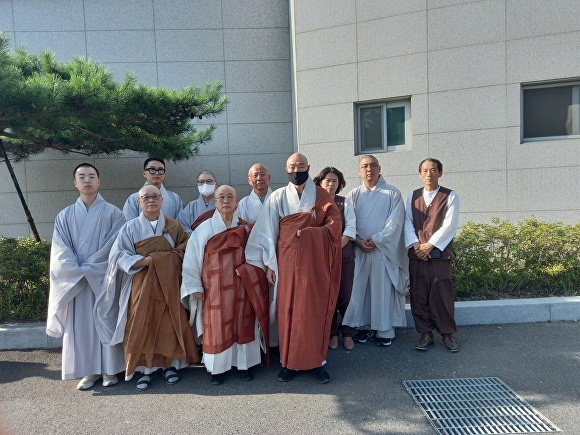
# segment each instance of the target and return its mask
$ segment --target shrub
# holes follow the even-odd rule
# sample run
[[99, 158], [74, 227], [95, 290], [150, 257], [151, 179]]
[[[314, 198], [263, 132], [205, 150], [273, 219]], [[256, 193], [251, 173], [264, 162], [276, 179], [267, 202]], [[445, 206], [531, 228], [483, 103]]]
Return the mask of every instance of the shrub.
[[47, 242], [37, 242], [30, 238], [10, 238], [0, 237], [0, 322], [29, 321], [46, 321], [49, 284], [49, 268], [50, 246]]
[[453, 276], [457, 299], [492, 299], [580, 295], [580, 224], [572, 225], [542, 222], [532, 218], [515, 225], [509, 222], [493, 218], [491, 224], [469, 222], [462, 227], [454, 243], [457, 258], [453, 266]]
[[[457, 257], [453, 264], [453, 278], [457, 300], [475, 300], [580, 295], [580, 224], [575, 225], [541, 222], [532, 217], [516, 225], [494, 218], [491, 224], [469, 222], [462, 226], [454, 244]], [[30, 238], [20, 238], [16, 239], [0, 237], [0, 323], [20, 321], [46, 321], [49, 283], [49, 259], [50, 245], [46, 242], [36, 242]]]

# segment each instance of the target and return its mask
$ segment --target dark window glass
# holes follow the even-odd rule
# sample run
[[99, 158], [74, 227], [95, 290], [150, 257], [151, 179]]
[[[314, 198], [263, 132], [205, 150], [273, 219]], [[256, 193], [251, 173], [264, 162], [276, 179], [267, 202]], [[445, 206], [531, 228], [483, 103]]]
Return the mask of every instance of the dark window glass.
[[566, 136], [574, 133], [570, 129], [570, 120], [572, 105], [572, 86], [551, 87], [528, 89], [524, 89], [523, 94], [523, 137], [528, 138], [558, 136]]

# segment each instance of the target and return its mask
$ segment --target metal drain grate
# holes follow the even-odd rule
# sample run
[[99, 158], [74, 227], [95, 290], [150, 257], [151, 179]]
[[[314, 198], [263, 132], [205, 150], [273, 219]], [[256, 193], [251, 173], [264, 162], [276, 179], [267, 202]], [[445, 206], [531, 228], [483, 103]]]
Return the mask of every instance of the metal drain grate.
[[559, 432], [558, 428], [498, 378], [465, 378], [461, 379], [417, 380], [404, 380], [403, 384], [414, 400], [420, 407], [438, 433], [444, 435], [450, 435], [477, 434], [481, 435], [496, 434], [513, 434]]

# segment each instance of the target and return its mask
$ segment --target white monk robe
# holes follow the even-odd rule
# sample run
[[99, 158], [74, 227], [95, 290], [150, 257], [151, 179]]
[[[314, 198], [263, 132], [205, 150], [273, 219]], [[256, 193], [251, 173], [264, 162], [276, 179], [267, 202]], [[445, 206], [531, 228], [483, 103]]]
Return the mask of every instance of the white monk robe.
[[[182, 302], [186, 308], [190, 310], [190, 323], [195, 326], [198, 336], [203, 335], [203, 301], [193, 297], [192, 293], [205, 293], [202, 282], [202, 270], [205, 248], [208, 241], [215, 235], [228, 229], [217, 209], [211, 219], [205, 221], [198, 226], [188, 241], [184, 257], [183, 265], [181, 293]], [[204, 352], [202, 361], [205, 365], [207, 371], [214, 375], [226, 372], [234, 366], [241, 370], [246, 370], [260, 363], [261, 359], [260, 345], [263, 337], [258, 322], [256, 318], [255, 329], [255, 340], [246, 344], [235, 343], [229, 348], [222, 352], [215, 354], [209, 354]], [[238, 218], [237, 211], [234, 211], [231, 228], [238, 226]]]
[[208, 203], [206, 204], [202, 195], [197, 199], [192, 201], [185, 206], [181, 211], [176, 219], [179, 221], [188, 233], [190, 236], [192, 232], [191, 226], [196, 219], [202, 214], [210, 210], [214, 210], [216, 208], [214, 199], [213, 195]]
[[239, 217], [251, 223], [255, 223], [264, 204], [272, 192], [271, 188], [268, 187], [266, 195], [262, 198], [259, 197], [253, 189], [250, 195], [243, 198], [238, 202], [237, 210]]
[[[163, 200], [161, 209], [161, 213], [172, 218], [177, 219], [179, 214], [183, 208], [183, 204], [181, 199], [176, 193], [166, 190], [162, 183], [160, 190]], [[138, 192], [137, 192], [130, 195], [123, 206], [123, 213], [128, 221], [135, 218], [142, 214], [142, 211], [138, 204]], [[144, 185], [148, 185], [147, 181]]]
[[[162, 233], [165, 226], [165, 216], [160, 213], [155, 229], [147, 218], [142, 213], [138, 218], [128, 221], [121, 229], [111, 250], [109, 258], [109, 265], [105, 275], [102, 291], [97, 299], [97, 303], [95, 307], [95, 314], [97, 318], [97, 329], [102, 342], [110, 346], [120, 344], [122, 347], [126, 327], [132, 284], [132, 276], [144, 268], [131, 269], [131, 266], [145, 257], [136, 253], [135, 244], [151, 237], [163, 235], [173, 249], [176, 245], [168, 233]], [[150, 374], [161, 368], [138, 366], [134, 371], [146, 374]], [[186, 361], [174, 360], [171, 366], [179, 369], [189, 366]], [[126, 373], [125, 380], [131, 380], [134, 373]]]
[[364, 184], [351, 190], [345, 198], [353, 205], [356, 217], [357, 237], [366, 241], [370, 236], [377, 247], [369, 253], [365, 253], [360, 248], [355, 247], [355, 264], [354, 279], [351, 298], [342, 323], [354, 327], [366, 327], [378, 331], [378, 335], [383, 338], [394, 338], [394, 326], [406, 327], [405, 306], [405, 297], [408, 286], [408, 260], [403, 240], [405, 213], [404, 203], [400, 190], [389, 184], [380, 175], [377, 184], [371, 191]]
[[108, 264], [109, 253], [119, 230], [126, 221], [122, 213], [117, 207], [107, 203], [99, 193], [95, 200], [88, 209], [80, 198], [72, 205], [64, 209], [57, 215], [52, 241], [50, 267], [50, 290], [46, 333], [50, 336], [63, 338], [62, 359], [62, 379], [73, 379], [95, 374], [115, 374], [124, 370], [123, 346], [107, 347], [101, 344], [95, 325], [93, 314], [96, 296], [101, 288]]

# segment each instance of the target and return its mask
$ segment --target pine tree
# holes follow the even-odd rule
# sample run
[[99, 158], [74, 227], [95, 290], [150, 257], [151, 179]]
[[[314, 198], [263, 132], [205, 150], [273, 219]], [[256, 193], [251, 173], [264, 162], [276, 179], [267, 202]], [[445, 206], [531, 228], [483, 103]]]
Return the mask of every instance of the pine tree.
[[10, 163], [10, 158], [18, 161], [48, 149], [85, 155], [116, 154], [124, 150], [138, 151], [175, 161], [186, 159], [195, 155], [200, 144], [210, 140], [215, 127], [211, 125], [201, 129], [195, 127], [193, 120], [217, 115], [225, 109], [227, 98], [221, 94], [222, 86], [219, 82], [207, 83], [202, 87], [189, 86], [182, 89], [167, 89], [138, 84], [134, 75], [127, 74], [123, 83], [116, 83], [111, 72], [95, 61], [81, 57], [62, 63], [57, 61], [54, 53], [47, 50], [40, 54], [31, 54], [21, 48], [9, 49], [9, 38], [0, 31], [0, 156], [7, 164], [36, 239], [39, 238]]

